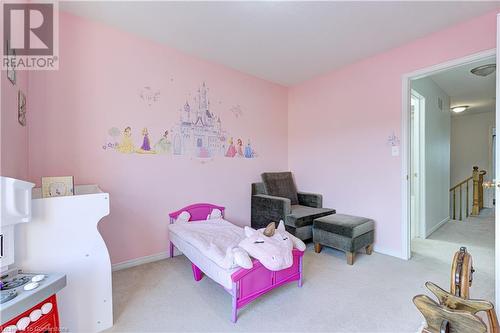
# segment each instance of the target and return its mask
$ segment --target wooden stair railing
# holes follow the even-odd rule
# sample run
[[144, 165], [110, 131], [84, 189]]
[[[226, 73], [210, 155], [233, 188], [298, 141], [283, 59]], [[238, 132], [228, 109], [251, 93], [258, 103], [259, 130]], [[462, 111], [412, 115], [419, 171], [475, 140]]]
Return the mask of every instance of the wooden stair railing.
[[[465, 218], [469, 217], [470, 215], [475, 216], [479, 215], [480, 210], [484, 207], [483, 196], [483, 188], [484, 176], [487, 172], [484, 170], [479, 171], [479, 167], [475, 166], [473, 168], [472, 175], [449, 189], [452, 196], [452, 209], [451, 216], [453, 220], [456, 220], [456, 210], [457, 192], [458, 190], [459, 210], [459, 221], [463, 220], [463, 187], [465, 187]], [[469, 182], [472, 182], [472, 205], [471, 210], [469, 215]]]
[[473, 197], [474, 201], [473, 202], [473, 206], [471, 215], [479, 215], [480, 210], [484, 207], [483, 196], [483, 188], [484, 176], [487, 172], [484, 170], [478, 171], [478, 167], [477, 166], [473, 168], [474, 184], [474, 189], [475, 191], [477, 186], [477, 191], [475, 192]]

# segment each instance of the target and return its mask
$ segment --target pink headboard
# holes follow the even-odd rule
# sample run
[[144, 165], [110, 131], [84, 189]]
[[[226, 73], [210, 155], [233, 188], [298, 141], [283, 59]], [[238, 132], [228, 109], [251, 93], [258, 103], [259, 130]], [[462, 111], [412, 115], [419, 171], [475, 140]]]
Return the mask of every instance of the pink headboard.
[[210, 213], [211, 213], [213, 209], [217, 209], [221, 210], [223, 217], [224, 213], [225, 207], [207, 203], [196, 203], [198, 204], [193, 204], [183, 208], [174, 212], [168, 213], [171, 220], [177, 219], [178, 215], [184, 211], [189, 212], [191, 216], [190, 221], [201, 220], [205, 220]]

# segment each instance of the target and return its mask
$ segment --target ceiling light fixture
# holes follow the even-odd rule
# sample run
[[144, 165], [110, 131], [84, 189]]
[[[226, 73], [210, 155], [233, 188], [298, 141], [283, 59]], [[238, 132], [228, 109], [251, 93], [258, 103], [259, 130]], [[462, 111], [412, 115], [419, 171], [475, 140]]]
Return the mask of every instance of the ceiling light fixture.
[[496, 68], [496, 64], [489, 64], [481, 66], [480, 66], [473, 68], [470, 72], [475, 75], [483, 77], [485, 77], [495, 72]]
[[466, 110], [469, 106], [463, 105], [465, 106], [460, 106], [452, 107], [451, 110], [456, 113], [460, 113]]

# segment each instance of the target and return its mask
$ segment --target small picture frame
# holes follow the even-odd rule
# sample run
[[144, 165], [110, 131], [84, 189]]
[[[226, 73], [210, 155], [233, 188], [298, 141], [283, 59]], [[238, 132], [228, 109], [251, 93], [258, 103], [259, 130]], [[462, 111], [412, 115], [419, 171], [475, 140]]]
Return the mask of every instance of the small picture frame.
[[24, 93], [20, 90], [18, 92], [18, 121], [21, 126], [26, 126], [26, 97]]
[[[11, 66], [8, 66], [7, 69], [7, 76], [10, 82], [14, 85], [16, 84], [16, 72], [15, 67]], [[15, 57], [17, 55], [16, 54], [15, 50], [11, 49], [10, 46], [9, 40], [6, 41], [7, 54], [7, 58]], [[10, 62], [7, 63], [10, 64]]]
[[62, 176], [60, 177], [42, 177], [42, 198], [56, 197], [65, 196], [70, 196], [74, 195], [74, 180], [73, 176]]

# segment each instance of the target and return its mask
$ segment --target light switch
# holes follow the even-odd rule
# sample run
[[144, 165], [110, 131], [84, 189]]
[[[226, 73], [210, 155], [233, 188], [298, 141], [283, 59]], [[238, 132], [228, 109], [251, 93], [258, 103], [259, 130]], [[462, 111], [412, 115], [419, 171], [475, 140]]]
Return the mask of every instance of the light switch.
[[392, 146], [391, 148], [391, 152], [392, 156], [399, 156], [399, 146]]

